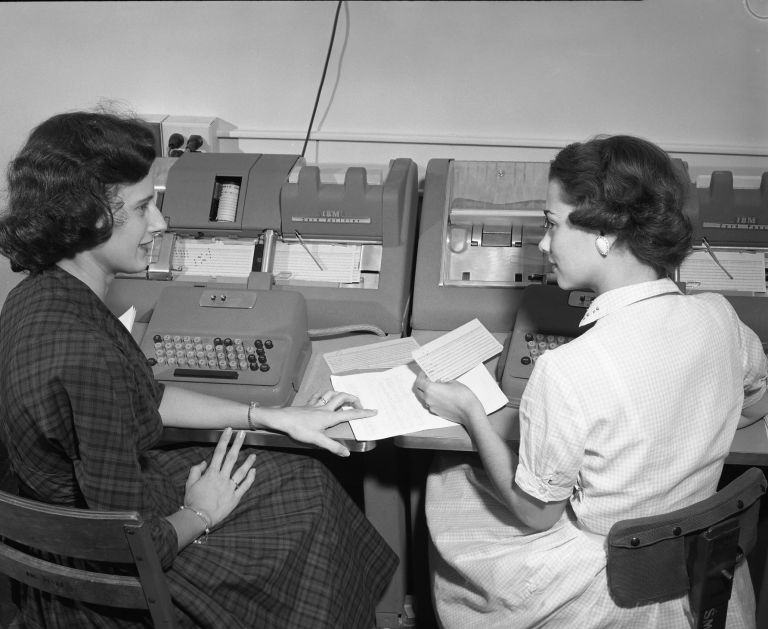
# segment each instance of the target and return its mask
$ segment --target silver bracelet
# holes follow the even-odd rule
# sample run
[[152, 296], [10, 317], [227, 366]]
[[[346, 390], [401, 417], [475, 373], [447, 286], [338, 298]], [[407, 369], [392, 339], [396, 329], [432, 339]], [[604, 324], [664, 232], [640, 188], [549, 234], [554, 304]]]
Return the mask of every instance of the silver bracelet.
[[181, 510], [189, 510], [198, 516], [203, 522], [205, 526], [204, 532], [192, 542], [196, 544], [203, 544], [207, 542], [208, 537], [212, 523], [211, 519], [204, 513], [190, 506], [182, 505], [178, 508]]
[[252, 412], [254, 409], [260, 407], [258, 403], [254, 401], [250, 401], [248, 410], [247, 415], [247, 423], [249, 430], [258, 430], [253, 424]]

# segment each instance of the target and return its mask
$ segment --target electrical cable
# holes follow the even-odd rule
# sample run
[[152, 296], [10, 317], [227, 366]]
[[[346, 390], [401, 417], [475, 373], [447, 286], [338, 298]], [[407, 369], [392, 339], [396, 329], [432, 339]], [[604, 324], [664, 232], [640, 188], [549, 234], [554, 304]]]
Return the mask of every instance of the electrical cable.
[[311, 133], [312, 128], [317, 110], [326, 74], [335, 37], [340, 10], [344, 0], [339, 0], [334, 19], [332, 31], [324, 66], [313, 109], [310, 122], [307, 131], [301, 153], [301, 157], [304, 157], [306, 149]]
[[768, 7], [764, 9], [765, 13], [758, 13], [758, 11], [752, 7], [749, 0], [744, 0], [744, 4], [746, 9], [755, 19], [762, 20], [768, 20]]

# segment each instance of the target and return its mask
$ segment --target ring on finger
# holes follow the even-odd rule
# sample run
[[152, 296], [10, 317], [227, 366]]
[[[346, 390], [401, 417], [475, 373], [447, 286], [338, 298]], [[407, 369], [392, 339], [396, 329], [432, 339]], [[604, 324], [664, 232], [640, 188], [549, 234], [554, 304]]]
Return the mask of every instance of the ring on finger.
[[319, 403], [322, 405], [324, 405], [328, 403], [328, 400], [323, 397], [322, 396], [319, 400]]
[[238, 488], [240, 483], [237, 481], [232, 477], [230, 477], [230, 481], [234, 484], [236, 490]]

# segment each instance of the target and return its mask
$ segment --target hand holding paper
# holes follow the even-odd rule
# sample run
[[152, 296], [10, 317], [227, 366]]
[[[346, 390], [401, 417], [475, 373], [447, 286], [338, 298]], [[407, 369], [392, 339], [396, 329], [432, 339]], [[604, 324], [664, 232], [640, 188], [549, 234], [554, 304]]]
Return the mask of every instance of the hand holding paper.
[[[356, 440], [375, 440], [428, 429], [456, 425], [452, 421], [438, 417], [427, 409], [417, 397], [414, 391], [417, 370], [405, 364], [385, 371], [330, 376], [335, 390], [348, 392], [358, 397], [364, 408], [375, 408], [379, 413], [373, 418], [349, 421]], [[413, 351], [412, 356], [432, 381], [456, 380], [467, 386], [479, 399], [486, 413], [490, 414], [509, 402], [483, 363], [501, 351], [501, 345], [476, 319]], [[373, 357], [365, 353], [366, 359], [370, 361]]]

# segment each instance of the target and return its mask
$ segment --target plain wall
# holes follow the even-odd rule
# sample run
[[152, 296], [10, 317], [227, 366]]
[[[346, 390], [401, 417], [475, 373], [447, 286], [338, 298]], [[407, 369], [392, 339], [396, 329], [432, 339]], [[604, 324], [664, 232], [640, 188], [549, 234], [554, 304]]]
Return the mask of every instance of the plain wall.
[[[476, 159], [545, 159], [563, 144], [599, 133], [634, 133], [648, 138], [705, 169], [731, 165], [752, 176], [768, 169], [768, 22], [749, 15], [744, 0], [646, 0], [636, 1], [518, 2], [346, 2], [341, 9], [334, 47], [316, 117], [310, 158], [356, 163], [414, 156], [423, 175], [426, 160], [434, 156]], [[54, 113], [109, 102], [138, 113], [216, 116], [235, 126], [223, 148], [251, 152], [300, 151], [323, 69], [337, 2], [0, 2], [0, 165], [6, 166], [33, 126]], [[17, 279], [0, 263], [0, 303]], [[766, 7], [766, 0], [750, 0], [754, 6]]]

